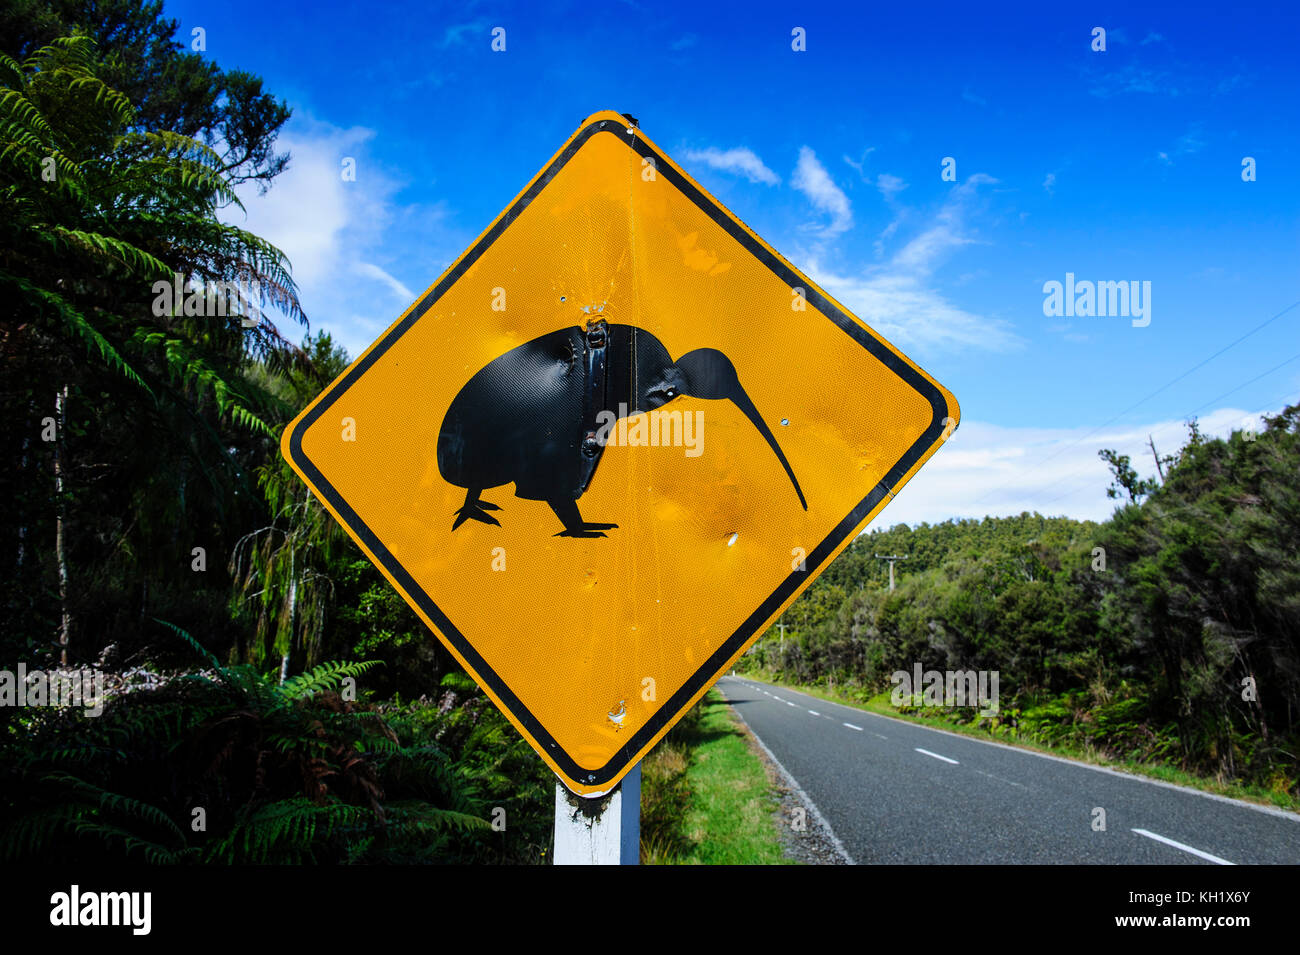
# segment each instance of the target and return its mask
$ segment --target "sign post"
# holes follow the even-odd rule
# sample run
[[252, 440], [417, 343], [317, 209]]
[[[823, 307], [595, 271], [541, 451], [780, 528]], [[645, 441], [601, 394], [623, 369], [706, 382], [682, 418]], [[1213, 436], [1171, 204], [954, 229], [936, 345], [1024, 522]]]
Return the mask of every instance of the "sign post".
[[557, 781], [556, 796], [553, 863], [557, 865], [639, 865], [641, 764], [637, 764], [610, 793], [603, 797], [587, 798], [575, 795], [561, 782]]
[[[960, 415], [952, 394], [748, 229], [622, 114], [602, 111], [589, 117], [465, 253], [284, 431], [282, 453], [315, 494], [573, 794], [638, 805], [618, 783], [839, 554], [951, 435]], [[602, 814], [581, 857], [610, 857], [609, 820]]]

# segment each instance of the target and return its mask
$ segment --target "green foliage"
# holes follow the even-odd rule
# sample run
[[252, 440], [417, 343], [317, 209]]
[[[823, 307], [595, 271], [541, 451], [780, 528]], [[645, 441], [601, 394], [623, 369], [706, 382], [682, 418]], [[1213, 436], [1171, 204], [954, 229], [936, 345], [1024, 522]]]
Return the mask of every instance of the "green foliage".
[[[281, 427], [350, 362], [328, 335], [307, 336], [301, 348], [282, 337], [272, 316], [304, 321], [287, 260], [270, 242], [222, 220], [248, 183], [264, 186], [286, 166], [273, 141], [289, 114], [250, 73], [223, 70], [181, 46], [159, 3], [134, 0], [17, 0], [0, 8], [0, 354], [7, 370], [0, 388], [0, 436], [13, 451], [2, 481], [1, 645], [7, 657], [46, 667], [62, 616], [71, 617], [71, 660], [170, 668], [202, 657], [203, 672], [172, 680], [162, 690], [120, 696], [96, 721], [64, 713], [0, 712], [5, 820], [14, 820], [14, 858], [119, 861], [537, 861], [549, 846], [550, 773], [476, 688], [439, 685], [456, 664], [278, 456]], [[229, 282], [242, 289], [225, 314], [197, 315], [159, 303], [156, 281], [172, 289], [176, 273], [197, 291]], [[342, 700], [343, 680], [365, 675], [367, 700], [402, 694], [383, 717], [373, 704]], [[484, 831], [484, 816], [496, 806], [507, 809], [507, 832]], [[56, 442], [41, 430], [67, 386]], [[207, 834], [191, 831], [188, 813], [200, 805], [208, 810]], [[62, 494], [50, 480], [56, 450], [61, 462]], [[55, 558], [56, 519], [65, 545]]]
[[[859, 539], [784, 615], [785, 632], [770, 630], [740, 663], [792, 682], [827, 685], [863, 701], [891, 688], [890, 675], [920, 662], [926, 670], [999, 670], [1002, 713], [991, 729], [1048, 743], [1071, 743], [1132, 760], [1171, 763], [1182, 769], [1297, 794], [1300, 765], [1300, 573], [1294, 542], [1300, 539], [1300, 408], [1294, 406], [1271, 420], [1259, 436], [1206, 441], [1192, 421], [1186, 446], [1159, 461], [1165, 480], [1140, 479], [1127, 458], [1108, 451], [1116, 495], [1126, 500], [1105, 525], [1032, 515], [875, 530]], [[891, 595], [880, 554], [908, 554]], [[956, 722], [978, 720], [974, 707], [946, 714]]]
[[288, 157], [274, 153], [276, 135], [290, 115], [286, 106], [262, 91], [260, 79], [242, 71], [224, 71], [207, 56], [191, 50], [176, 37], [178, 22], [164, 18], [162, 0], [8, 0], [0, 9], [0, 51], [20, 61], [59, 37], [79, 32], [95, 41], [94, 69], [113, 90], [119, 90], [135, 107], [132, 129], [143, 131], [163, 130], [220, 147], [219, 166], [231, 182], [266, 184], [284, 168]]
[[696, 845], [685, 828], [687, 812], [692, 808], [695, 795], [688, 779], [693, 748], [700, 743], [703, 700], [691, 708], [642, 761], [640, 832], [641, 836], [640, 861], [649, 864], [676, 864], [688, 857]]
[[714, 691], [708, 692], [642, 761], [641, 802], [641, 860], [643, 864], [775, 864], [785, 861], [774, 813], [779, 807], [760, 757], [746, 738], [728, 704]]
[[1103, 632], [1132, 634], [1133, 668], [1149, 684], [1154, 711], [1175, 725], [1177, 760], [1228, 778], [1278, 782], [1279, 768], [1295, 793], [1300, 692], [1300, 573], [1294, 542], [1300, 539], [1300, 406], [1293, 406], [1269, 420], [1258, 437], [1236, 432], [1227, 440], [1206, 441], [1194, 430], [1163, 483], [1143, 504], [1118, 510], [1104, 539], [1113, 568], [1102, 591], [1100, 624]]
[[1120, 498], [1121, 494], [1127, 494], [1129, 501], [1136, 503], [1149, 494], [1159, 485], [1155, 479], [1141, 479], [1131, 464], [1130, 455], [1120, 455], [1112, 449], [1101, 449], [1098, 456], [1107, 463], [1113, 475], [1112, 485], [1107, 488], [1107, 496], [1113, 499]]
[[309, 697], [319, 692], [334, 692], [344, 680], [358, 676], [379, 663], [379, 661], [365, 661], [352, 663], [334, 662], [322, 663], [311, 670], [290, 678], [278, 685], [275, 691], [289, 700], [297, 700]]
[[[278, 425], [296, 410], [253, 373], [300, 375], [307, 366], [300, 350], [283, 338], [265, 308], [302, 320], [287, 261], [270, 243], [222, 221], [221, 208], [238, 202], [236, 186], [249, 179], [264, 182], [284, 165], [269, 148], [288, 113], [270, 107], [247, 74], [215, 74], [168, 39], [175, 27], [158, 21], [161, 5], [111, 1], [104, 3], [19, 4], [0, 13], [0, 352], [7, 370], [0, 388], [0, 434], [14, 453], [0, 481], [6, 504], [0, 528], [6, 542], [0, 598], [8, 625], [0, 644], [12, 652], [46, 654], [53, 620], [72, 618], [72, 656], [88, 661], [114, 643], [125, 656], [139, 651], [140, 622], [160, 613], [184, 623], [212, 619], [213, 594], [230, 592], [224, 566], [231, 544], [263, 515], [250, 475], [275, 449]], [[155, 283], [171, 289], [177, 274], [194, 288], [245, 287], [226, 315], [187, 314], [180, 302], [159, 303]], [[66, 389], [56, 441], [40, 437], [56, 396]], [[192, 572], [189, 554], [198, 545], [214, 557], [210, 574]], [[231, 115], [224, 104], [234, 88], [256, 115]], [[51, 475], [57, 450], [64, 490], [56, 500]], [[53, 548], [55, 517], [62, 518], [64, 551]], [[57, 596], [64, 571], [69, 583], [67, 597]]]
[[[222, 667], [206, 654], [209, 671], [177, 678], [158, 690], [130, 693], [111, 700], [98, 718], [55, 710], [29, 733], [10, 732], [0, 745], [0, 818], [7, 820], [0, 841], [6, 862], [301, 863], [443, 862], [508, 857], [502, 839], [491, 840], [486, 809], [518, 782], [500, 756], [510, 748], [500, 721], [473, 720], [468, 733], [476, 739], [455, 762], [436, 738], [461, 731], [429, 707], [410, 708], [390, 720], [373, 707], [347, 702], [335, 692], [343, 679], [367, 672], [375, 663], [325, 664], [284, 683], [274, 683], [247, 666]], [[202, 809], [207, 828], [194, 831], [195, 809]], [[538, 793], [524, 786], [517, 798], [536, 799]], [[188, 633], [173, 630], [196, 647]]]

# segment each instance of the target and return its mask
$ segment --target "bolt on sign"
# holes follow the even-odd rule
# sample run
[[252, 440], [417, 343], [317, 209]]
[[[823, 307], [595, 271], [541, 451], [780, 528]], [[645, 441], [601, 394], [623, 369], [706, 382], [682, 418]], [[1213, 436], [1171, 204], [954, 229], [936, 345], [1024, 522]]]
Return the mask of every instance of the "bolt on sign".
[[604, 111], [590, 117], [463, 255], [285, 430], [282, 453], [322, 502], [569, 788], [586, 796], [609, 791], [893, 497], [957, 426], [959, 407], [948, 391], [781, 257], [664, 154], [628, 116]]

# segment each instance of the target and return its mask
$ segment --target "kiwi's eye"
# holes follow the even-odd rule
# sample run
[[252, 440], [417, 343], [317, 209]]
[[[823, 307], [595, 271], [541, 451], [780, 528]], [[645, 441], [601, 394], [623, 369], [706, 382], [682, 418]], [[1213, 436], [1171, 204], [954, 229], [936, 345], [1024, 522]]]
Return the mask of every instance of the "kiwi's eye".
[[664, 392], [665, 396], [670, 399], [675, 397], [677, 393], [675, 388], [669, 387]]

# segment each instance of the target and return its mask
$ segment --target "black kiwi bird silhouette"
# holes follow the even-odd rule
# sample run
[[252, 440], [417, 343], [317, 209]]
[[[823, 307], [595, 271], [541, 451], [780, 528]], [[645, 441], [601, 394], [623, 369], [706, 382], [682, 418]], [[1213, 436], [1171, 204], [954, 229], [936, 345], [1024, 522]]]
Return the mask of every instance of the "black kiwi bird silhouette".
[[586, 522], [576, 504], [591, 482], [604, 449], [601, 426], [622, 417], [653, 411], [682, 395], [732, 401], [762, 435], [786, 472], [805, 511], [808, 507], [796, 477], [778, 443], [740, 383], [733, 363], [719, 350], [704, 348], [689, 352], [674, 362], [660, 340], [640, 328], [594, 319], [585, 326], [557, 330], [520, 345], [491, 361], [470, 378], [454, 399], [442, 423], [437, 444], [438, 469], [447, 483], [467, 489], [464, 504], [455, 513], [453, 531], [469, 519], [497, 526], [501, 523], [489, 513], [501, 508], [480, 498], [485, 489], [515, 483], [515, 497], [546, 502], [564, 526], [558, 537], [602, 537], [618, 524]]

